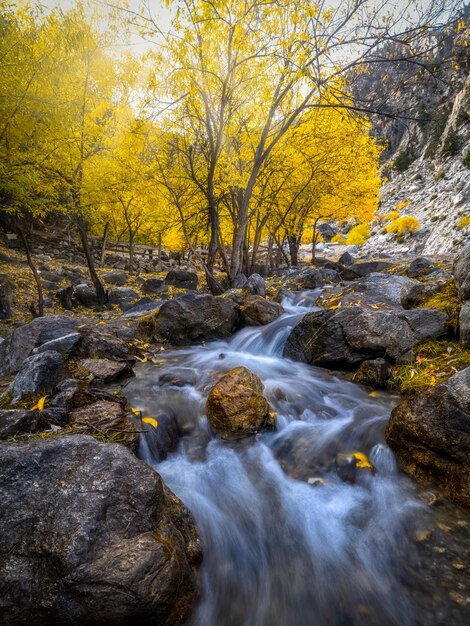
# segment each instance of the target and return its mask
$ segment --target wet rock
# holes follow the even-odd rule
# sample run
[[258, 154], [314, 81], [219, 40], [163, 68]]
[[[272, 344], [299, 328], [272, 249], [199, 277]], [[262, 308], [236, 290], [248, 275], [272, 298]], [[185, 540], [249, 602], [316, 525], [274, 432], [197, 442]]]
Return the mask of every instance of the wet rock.
[[164, 340], [176, 345], [184, 345], [228, 337], [241, 326], [238, 306], [231, 299], [205, 295], [195, 295], [189, 294], [180, 298], [165, 302], [154, 315], [149, 316], [141, 322], [142, 330], [148, 332], [154, 336], [156, 340]]
[[126, 272], [117, 270], [113, 271], [107, 273], [103, 275], [104, 280], [109, 284], [119, 286], [124, 286], [128, 280], [128, 276]]
[[139, 294], [135, 291], [128, 288], [120, 287], [110, 291], [108, 298], [108, 303], [111, 305], [116, 305], [120, 307], [123, 311], [127, 310], [132, 307], [133, 303], [139, 298]]
[[68, 310], [72, 309], [74, 304], [73, 300], [74, 292], [74, 286], [70, 284], [70, 286], [59, 289], [56, 293], [56, 297], [64, 308]]
[[24, 434], [34, 433], [44, 428], [45, 424], [40, 412], [36, 411], [11, 409], [9, 410], [0, 410], [0, 439], [5, 439]]
[[440, 289], [440, 284], [411, 283], [407, 283], [402, 288], [400, 297], [402, 308], [409, 309], [417, 307], [434, 294]]
[[250, 294], [255, 295], [266, 296], [266, 286], [264, 278], [258, 274], [254, 272], [243, 285], [243, 291]]
[[133, 376], [133, 372], [131, 367], [127, 361], [114, 361], [106, 359], [96, 359], [84, 359], [79, 361], [77, 365], [81, 369], [85, 371], [92, 376], [93, 380], [101, 381], [104, 383], [109, 383], [119, 379]]
[[325, 267], [318, 270], [322, 280], [326, 284], [336, 284], [341, 282], [341, 277], [337, 270], [330, 268]]
[[62, 316], [48, 316], [39, 318], [12, 331], [0, 345], [0, 377], [9, 374], [17, 372], [25, 359], [32, 354], [34, 348], [42, 345], [47, 342], [57, 339], [74, 331], [84, 322], [80, 319], [74, 319]]
[[365, 476], [372, 476], [374, 472], [373, 468], [366, 457], [363, 455], [358, 455], [354, 453], [339, 453], [336, 458], [335, 465], [337, 474], [343, 481], [354, 484], [361, 478]]
[[387, 387], [387, 382], [390, 376], [390, 365], [382, 358], [373, 359], [362, 362], [354, 377], [354, 381], [357, 383], [381, 389]]
[[82, 335], [77, 332], [73, 332], [43, 344], [37, 348], [35, 348], [33, 352], [40, 353], [47, 351], [54, 351], [66, 356], [70, 356], [75, 354], [82, 339]]
[[111, 437], [115, 440], [135, 450], [138, 444], [139, 437], [134, 424], [124, 409], [121, 403], [108, 400], [100, 400], [89, 405], [72, 410], [69, 415], [69, 421], [72, 426], [79, 427], [83, 429], [84, 434], [94, 435], [99, 434]]
[[144, 293], [155, 294], [159, 294], [164, 291], [166, 287], [165, 282], [161, 279], [152, 278], [144, 280], [142, 284], [142, 289]]
[[380, 357], [393, 361], [406, 352], [423, 339], [446, 335], [448, 315], [444, 312], [432, 309], [417, 309], [409, 311], [395, 310], [373, 310], [358, 306], [329, 310], [314, 311], [306, 315], [293, 329], [287, 340], [284, 350], [284, 356], [303, 362], [330, 367], [350, 367], [368, 359]]
[[384, 305], [388, 308], [393, 307], [401, 307], [401, 295], [404, 288], [422, 284], [417, 281], [414, 281], [406, 277], [398, 275], [391, 275], [379, 272], [373, 272], [369, 276], [357, 280], [353, 283], [345, 290], [345, 294], [341, 300], [342, 305], [350, 305], [351, 303], [373, 305]]
[[252, 326], [264, 325], [268, 324], [278, 318], [284, 311], [282, 307], [279, 303], [269, 301], [260, 296], [253, 295], [248, 297], [244, 302], [240, 308], [242, 319], [244, 324]]
[[75, 288], [75, 294], [77, 299], [79, 303], [88, 308], [92, 308], [98, 306], [98, 302], [96, 293], [95, 289], [92, 288], [85, 284], [78, 284]]
[[129, 355], [129, 347], [125, 341], [111, 334], [103, 332], [88, 332], [83, 338], [80, 346], [79, 355], [85, 358], [126, 359]]
[[433, 265], [433, 261], [425, 257], [419, 257], [414, 259], [410, 265], [407, 271], [407, 275], [411, 278], [417, 278], [418, 276], [426, 274], [428, 269]]
[[17, 403], [20, 399], [29, 394], [50, 393], [54, 391], [60, 380], [64, 378], [66, 374], [66, 369], [63, 357], [60, 353], [53, 351], [47, 351], [27, 358], [23, 363], [13, 382], [12, 391], [12, 402]]
[[407, 398], [393, 410], [385, 433], [386, 441], [394, 452], [401, 467], [421, 483], [434, 485], [457, 503], [470, 506], [470, 366], [437, 386], [418, 395]]
[[14, 295], [14, 291], [16, 286], [14, 282], [8, 276], [4, 275], [0, 275], [0, 320], [7, 319], [11, 316], [13, 309]]
[[229, 439], [236, 439], [255, 434], [264, 427], [269, 420], [270, 407], [263, 395], [264, 387], [260, 379], [245, 367], [237, 367], [221, 377], [210, 391], [207, 401], [207, 413], [209, 421], [214, 431], [224, 438]]
[[197, 382], [197, 376], [196, 372], [192, 369], [186, 368], [180, 368], [178, 369], [172, 369], [172, 371], [163, 374], [159, 376], [158, 382], [159, 386], [173, 386], [177, 387], [194, 386]]
[[200, 550], [195, 525], [187, 509], [164, 485], [159, 475], [122, 446], [114, 444], [102, 444], [87, 436], [55, 437], [46, 440], [17, 444], [2, 444], [0, 459], [0, 497], [2, 504], [0, 515], [0, 549], [3, 556], [0, 565], [0, 595], [2, 599], [2, 622], [7, 626], [22, 624], [106, 624], [111, 626], [152, 623], [177, 626], [185, 622], [197, 598], [197, 567], [200, 560]]
[[172, 285], [179, 288], [186, 289], [196, 289], [198, 284], [198, 275], [194, 272], [182, 270], [174, 270], [170, 270], [166, 276], [164, 282], [168, 285]]
[[169, 453], [175, 451], [178, 446], [180, 438], [180, 434], [177, 421], [174, 415], [171, 415], [162, 413], [157, 415], [155, 418], [158, 423], [157, 429], [146, 423], [141, 423], [140, 429], [145, 431], [145, 436], [150, 449], [154, 457], [157, 462], [165, 459]]

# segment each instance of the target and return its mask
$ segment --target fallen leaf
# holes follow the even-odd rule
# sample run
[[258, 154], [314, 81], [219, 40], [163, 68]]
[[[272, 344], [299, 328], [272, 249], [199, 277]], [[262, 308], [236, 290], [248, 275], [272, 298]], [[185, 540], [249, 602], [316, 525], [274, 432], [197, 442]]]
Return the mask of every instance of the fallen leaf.
[[32, 411], [39, 410], [37, 411], [41, 411], [44, 409], [46, 398], [47, 400], [47, 396], [43, 396], [45, 397], [41, 397], [36, 404], [32, 407], [31, 408]]
[[358, 452], [356, 452], [352, 454], [354, 458], [357, 459], [356, 467], [361, 468], [371, 468], [372, 470], [372, 466], [368, 458], [365, 454]]
[[136, 409], [137, 408], [130, 407], [131, 412], [135, 415], [137, 416], [141, 414], [140, 410]]
[[378, 396], [378, 391], [373, 391], [368, 394], [368, 395], [372, 397], [374, 397]]
[[141, 421], [150, 425], [154, 428], [157, 428], [158, 426], [158, 421], [155, 419], [151, 417], [143, 417]]

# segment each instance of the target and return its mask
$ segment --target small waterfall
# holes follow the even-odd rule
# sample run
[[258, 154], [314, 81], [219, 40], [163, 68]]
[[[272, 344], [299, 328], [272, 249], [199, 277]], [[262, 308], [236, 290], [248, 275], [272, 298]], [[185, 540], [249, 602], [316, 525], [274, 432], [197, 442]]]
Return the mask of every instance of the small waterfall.
[[[162, 425], [143, 439], [139, 455], [162, 475], [171, 489], [185, 502], [194, 515], [203, 542], [202, 597], [190, 624], [197, 626], [414, 626], [415, 620], [401, 565], [410, 548], [407, 537], [414, 529], [413, 520], [424, 515], [407, 480], [398, 475], [392, 453], [383, 442], [383, 429], [396, 398], [383, 392], [372, 397], [364, 389], [326, 371], [281, 358], [283, 347], [290, 330], [314, 304], [315, 292], [291, 295], [283, 303], [286, 313], [266, 327], [245, 328], [230, 340], [163, 353], [159, 366], [142, 365], [126, 391], [132, 405], [158, 418]], [[225, 442], [212, 435], [205, 414], [205, 400], [213, 382], [226, 371], [243, 364], [263, 379], [266, 396], [277, 415], [277, 430], [233, 443]], [[334, 468], [337, 453], [361, 451], [373, 461], [377, 474], [363, 477], [355, 485], [341, 481]], [[168, 421], [176, 423], [181, 436], [176, 449], [165, 457], [159, 451]]]

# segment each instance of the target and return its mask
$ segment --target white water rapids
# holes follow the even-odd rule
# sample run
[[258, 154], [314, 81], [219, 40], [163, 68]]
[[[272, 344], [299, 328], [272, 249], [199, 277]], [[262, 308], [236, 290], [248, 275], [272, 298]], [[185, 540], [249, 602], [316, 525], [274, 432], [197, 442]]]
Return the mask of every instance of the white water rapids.
[[[417, 624], [402, 564], [406, 563], [414, 520], [422, 509], [408, 480], [398, 474], [391, 451], [383, 443], [383, 430], [396, 398], [384, 392], [372, 397], [367, 390], [325, 370], [283, 359], [282, 348], [292, 327], [311, 307], [316, 294], [309, 292], [283, 302], [286, 313], [268, 326], [243, 329], [229, 341], [163, 352], [159, 365], [142, 365], [125, 392], [133, 406], [158, 419], [163, 414], [175, 416], [182, 436], [177, 449], [161, 461], [157, 448], [160, 426], [143, 438], [139, 455], [160, 473], [170, 488], [185, 502], [196, 520], [203, 546], [202, 597], [190, 622], [191, 626], [409, 626]], [[258, 375], [265, 385], [265, 394], [277, 416], [277, 430], [237, 442], [226, 442], [212, 435], [205, 414], [205, 401], [212, 384], [222, 373], [242, 364]], [[363, 476], [355, 485], [341, 481], [333, 466], [338, 452], [366, 453], [377, 470], [375, 476]], [[325, 483], [314, 486], [307, 481], [313, 482], [320, 478]]]

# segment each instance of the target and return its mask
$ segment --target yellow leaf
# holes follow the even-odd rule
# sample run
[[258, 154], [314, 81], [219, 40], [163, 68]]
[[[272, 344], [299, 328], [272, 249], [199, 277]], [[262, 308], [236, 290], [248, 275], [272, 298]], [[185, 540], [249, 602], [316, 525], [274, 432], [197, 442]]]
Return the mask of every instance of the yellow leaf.
[[372, 470], [372, 466], [368, 458], [365, 454], [358, 452], [356, 452], [352, 454], [354, 458], [357, 459], [356, 467], [361, 468], [371, 468]]
[[157, 428], [158, 424], [158, 421], [155, 419], [151, 417], [144, 417], [143, 419], [142, 417], [142, 422], [151, 425], [153, 428]]
[[378, 391], [373, 391], [369, 393], [369, 396], [374, 397], [378, 396]]
[[44, 409], [46, 398], [47, 400], [47, 396], [43, 396], [45, 397], [41, 397], [36, 404], [32, 407], [31, 408], [32, 411], [37, 410], [41, 411], [42, 410]]
[[147, 357], [143, 357], [145, 358], [141, 359], [141, 363], [145, 363], [148, 362], [148, 358]]
[[131, 407], [130, 408], [131, 412], [135, 415], [137, 416], [140, 415], [140, 411], [138, 409]]
[[107, 323], [105, 321], [102, 321], [98, 322], [98, 325], [104, 325]]

